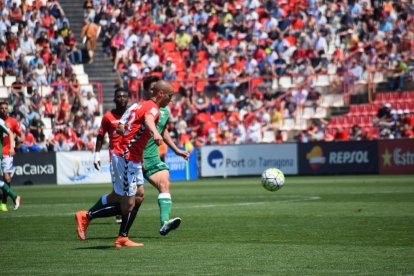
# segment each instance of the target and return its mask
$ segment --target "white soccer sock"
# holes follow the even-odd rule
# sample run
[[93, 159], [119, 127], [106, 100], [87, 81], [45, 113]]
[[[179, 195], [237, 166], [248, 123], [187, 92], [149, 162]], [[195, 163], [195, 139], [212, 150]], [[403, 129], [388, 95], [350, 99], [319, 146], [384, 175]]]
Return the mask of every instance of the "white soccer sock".
[[158, 199], [171, 199], [171, 194], [169, 193], [159, 193]]

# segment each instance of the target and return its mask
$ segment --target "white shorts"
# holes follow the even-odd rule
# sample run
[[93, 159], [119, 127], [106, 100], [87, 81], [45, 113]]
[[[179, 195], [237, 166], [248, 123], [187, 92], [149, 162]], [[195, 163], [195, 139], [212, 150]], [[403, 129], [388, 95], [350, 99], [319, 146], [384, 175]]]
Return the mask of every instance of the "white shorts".
[[142, 167], [142, 163], [137, 163], [130, 161], [128, 161], [121, 157], [113, 154], [111, 163], [113, 172], [113, 187], [116, 194], [123, 196], [135, 196], [137, 191], [137, 187], [143, 184], [144, 182]]
[[1, 162], [1, 166], [3, 173], [9, 173], [13, 174], [14, 173], [13, 158], [12, 156], [3, 156], [3, 158]]

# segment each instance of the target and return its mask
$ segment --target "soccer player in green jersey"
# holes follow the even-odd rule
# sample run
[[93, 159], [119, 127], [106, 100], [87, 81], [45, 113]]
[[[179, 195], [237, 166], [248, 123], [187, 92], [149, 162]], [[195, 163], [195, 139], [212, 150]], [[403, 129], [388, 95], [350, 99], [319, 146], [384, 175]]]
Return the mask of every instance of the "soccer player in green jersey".
[[[170, 215], [172, 202], [170, 191], [169, 170], [168, 166], [163, 162], [159, 156], [159, 149], [152, 137], [148, 142], [144, 152], [144, 176], [159, 192], [158, 199], [158, 203], [160, 210], [160, 219], [161, 223], [160, 234], [165, 236], [170, 231], [177, 228], [181, 222], [181, 218], [176, 218], [170, 219]], [[170, 113], [169, 109], [165, 107], [166, 108], [160, 108], [160, 115], [157, 127], [159, 132], [163, 137], [165, 143], [174, 151], [176, 155], [181, 156], [187, 161], [189, 157], [189, 153], [180, 149], [175, 145], [166, 128]]]
[[[6, 126], [4, 120], [0, 118], [0, 137], [3, 137], [4, 134], [8, 135], [10, 139], [10, 155], [13, 156], [14, 154], [14, 146], [15, 148], [14, 139], [14, 135], [12, 131]], [[20, 196], [15, 193], [9, 186], [9, 185], [4, 182], [0, 182], [0, 187], [1, 191], [11, 197], [15, 205], [14, 210], [17, 210], [20, 206]], [[2, 154], [2, 149], [3, 139], [0, 139], [0, 162], [3, 157]], [[6, 205], [1, 205], [2, 207], [0, 210], [1, 211], [7, 211], [7, 208], [2, 208]], [[0, 169], [0, 175], [2, 175], [1, 168]]]

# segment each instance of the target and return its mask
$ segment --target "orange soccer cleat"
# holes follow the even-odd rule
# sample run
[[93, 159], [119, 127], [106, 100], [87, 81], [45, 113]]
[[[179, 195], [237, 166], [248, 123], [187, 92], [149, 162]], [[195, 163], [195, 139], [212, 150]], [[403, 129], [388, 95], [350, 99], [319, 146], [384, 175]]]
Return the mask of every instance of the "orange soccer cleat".
[[115, 242], [115, 247], [119, 248], [124, 246], [127, 247], [137, 247], [144, 246], [144, 244], [142, 243], [136, 243], [128, 239], [130, 238], [126, 237], [119, 236]]
[[80, 211], [76, 212], [75, 216], [77, 223], [77, 234], [79, 238], [79, 239], [84, 240], [86, 239], [86, 230], [90, 222], [90, 219], [88, 219], [87, 214], [89, 212], [85, 211]]

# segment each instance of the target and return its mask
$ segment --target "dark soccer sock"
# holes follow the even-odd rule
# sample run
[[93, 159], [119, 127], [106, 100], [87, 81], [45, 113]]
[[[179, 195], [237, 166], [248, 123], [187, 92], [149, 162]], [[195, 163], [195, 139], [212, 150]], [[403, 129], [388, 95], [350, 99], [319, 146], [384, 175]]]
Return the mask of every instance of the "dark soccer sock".
[[[6, 193], [2, 193], [2, 203], [5, 204], [7, 203], [8, 194]], [[6, 183], [11, 190], [11, 183], [9, 182], [5, 182], [5, 185]]]
[[115, 216], [121, 214], [121, 210], [120, 203], [111, 203], [109, 204], [104, 205], [100, 208], [96, 209], [92, 210], [92, 209], [88, 211], [87, 217], [91, 220], [97, 218], [108, 217]]
[[126, 215], [123, 215], [122, 217], [122, 221], [119, 232], [119, 236], [126, 237], [128, 237], [129, 231], [136, 217], [141, 204], [136, 204], [131, 212]]
[[102, 209], [103, 206], [107, 205], [107, 197], [108, 195], [106, 194], [102, 196], [101, 197], [101, 198], [96, 202], [94, 206], [92, 206], [89, 210], [89, 212], [94, 212], [98, 210]]
[[14, 201], [16, 199], [17, 195], [9, 186], [7, 183], [4, 183], [4, 184], [1, 188], [3, 192], [3, 195], [5, 195], [7, 199], [7, 196], [10, 196], [13, 200]]

